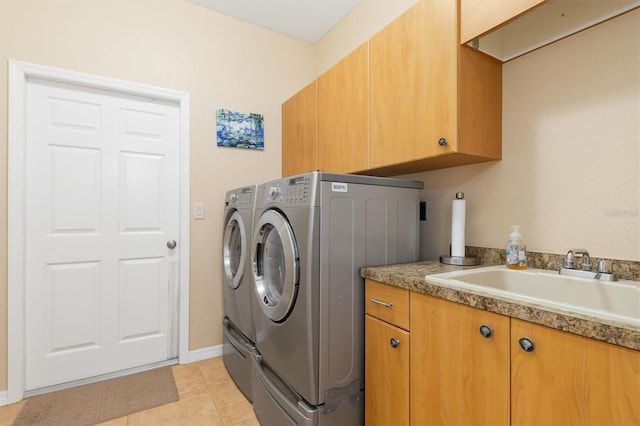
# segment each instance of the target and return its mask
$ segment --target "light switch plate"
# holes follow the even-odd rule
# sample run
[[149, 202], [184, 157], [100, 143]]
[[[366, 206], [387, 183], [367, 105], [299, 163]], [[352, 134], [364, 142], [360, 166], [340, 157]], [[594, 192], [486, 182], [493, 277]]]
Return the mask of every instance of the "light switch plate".
[[194, 203], [194, 219], [204, 219], [205, 217], [205, 207], [204, 203]]

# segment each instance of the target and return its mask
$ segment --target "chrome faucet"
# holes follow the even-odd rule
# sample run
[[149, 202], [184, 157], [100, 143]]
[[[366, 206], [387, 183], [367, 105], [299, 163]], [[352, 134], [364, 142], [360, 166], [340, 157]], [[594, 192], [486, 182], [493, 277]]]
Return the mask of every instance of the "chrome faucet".
[[569, 269], [576, 269], [576, 257], [581, 257], [582, 261], [581, 268], [585, 271], [590, 271], [592, 267], [589, 252], [585, 249], [570, 249], [567, 253], [563, 262], [563, 267]]
[[[593, 272], [591, 269], [592, 267], [590, 255], [586, 249], [572, 249], [567, 252], [562, 265], [559, 271], [559, 275], [565, 275], [586, 278], [596, 279], [606, 281], [616, 281], [617, 279], [613, 273], [611, 261], [603, 259], [597, 262], [597, 271]], [[576, 269], [576, 258], [581, 257], [581, 270]]]

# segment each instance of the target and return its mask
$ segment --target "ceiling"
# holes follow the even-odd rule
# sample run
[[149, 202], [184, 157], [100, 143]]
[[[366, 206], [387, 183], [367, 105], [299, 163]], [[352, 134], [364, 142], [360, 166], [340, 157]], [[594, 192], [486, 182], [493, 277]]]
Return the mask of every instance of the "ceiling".
[[191, 2], [239, 19], [268, 28], [300, 40], [314, 44], [318, 41], [344, 17], [360, 0], [187, 0]]

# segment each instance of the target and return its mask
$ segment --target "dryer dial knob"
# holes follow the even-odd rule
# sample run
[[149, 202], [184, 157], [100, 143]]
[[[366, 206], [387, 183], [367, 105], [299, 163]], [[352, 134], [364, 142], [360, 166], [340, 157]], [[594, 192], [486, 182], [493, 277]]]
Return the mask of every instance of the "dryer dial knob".
[[238, 193], [232, 193], [230, 196], [230, 203], [234, 204], [238, 201], [239, 197], [237, 194]]
[[276, 186], [272, 186], [274, 187], [270, 187], [269, 192], [269, 196], [274, 200], [280, 195], [280, 191], [278, 187]]

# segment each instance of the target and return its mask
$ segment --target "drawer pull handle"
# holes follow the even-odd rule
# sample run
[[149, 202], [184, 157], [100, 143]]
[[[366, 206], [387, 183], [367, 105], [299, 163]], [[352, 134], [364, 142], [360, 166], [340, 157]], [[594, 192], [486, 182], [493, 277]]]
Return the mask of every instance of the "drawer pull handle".
[[391, 338], [390, 340], [390, 344], [393, 348], [397, 348], [399, 346], [400, 342], [400, 340], [396, 338]]
[[392, 306], [392, 304], [387, 302], [382, 301], [375, 298], [371, 298], [370, 301], [373, 303], [378, 304], [384, 306], [388, 308], [391, 308]]

